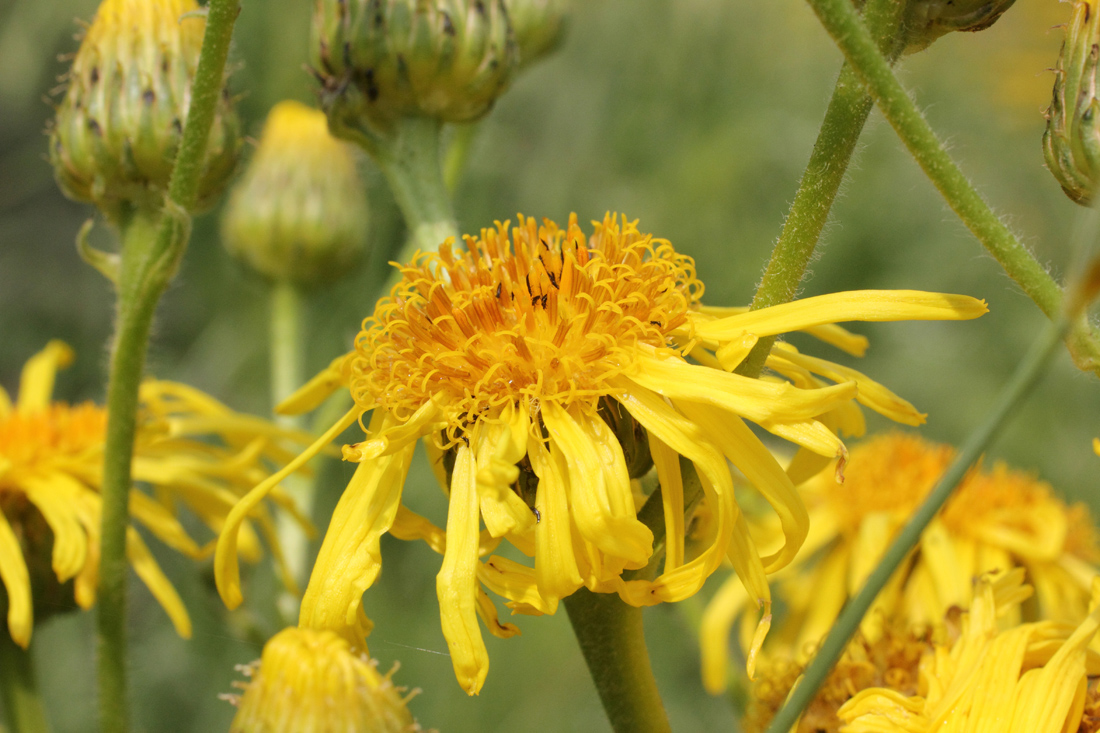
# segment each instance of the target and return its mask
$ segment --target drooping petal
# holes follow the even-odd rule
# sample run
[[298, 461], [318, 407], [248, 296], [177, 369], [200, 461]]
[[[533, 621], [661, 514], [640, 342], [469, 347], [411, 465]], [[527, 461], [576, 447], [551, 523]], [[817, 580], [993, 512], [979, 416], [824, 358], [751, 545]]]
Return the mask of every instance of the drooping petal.
[[358, 408], [353, 408], [294, 460], [281, 470], [256, 486], [233, 507], [225, 521], [225, 525], [218, 539], [214, 564], [216, 585], [224, 603], [231, 609], [236, 608], [242, 600], [237, 552], [238, 534], [245, 519], [263, 499], [279, 482], [304, 465], [358, 419], [359, 415]]
[[651, 456], [656, 468], [661, 492], [662, 506], [665, 523], [665, 572], [671, 571], [682, 565], [684, 560], [685, 524], [685, 511], [683, 483], [678, 454], [656, 436], [651, 433], [648, 437]]
[[516, 625], [509, 623], [501, 623], [496, 607], [492, 600], [479, 585], [477, 589], [477, 606], [478, 616], [492, 635], [504, 639], [511, 638], [522, 633]]
[[731, 462], [738, 467], [749, 481], [770, 504], [780, 520], [785, 541], [781, 549], [761, 560], [767, 572], [774, 572], [792, 561], [806, 537], [809, 526], [809, 518], [804, 504], [787, 474], [767, 449], [740, 418], [702, 404], [677, 401], [676, 406], [712, 438]]
[[333, 512], [328, 529], [314, 565], [300, 609], [299, 626], [317, 629], [330, 629], [344, 635], [353, 645], [360, 646], [365, 632], [357, 625], [363, 592], [373, 584], [381, 569], [380, 538], [392, 525], [400, 504], [401, 491], [415, 447], [416, 436], [405, 447], [394, 453], [360, 463]]
[[440, 411], [435, 402], [428, 401], [406, 420], [392, 420], [376, 428], [373, 424], [368, 439], [359, 443], [344, 446], [342, 452], [344, 461], [359, 462], [387, 455], [402, 450], [410, 443], [431, 432], [433, 424], [437, 422]]
[[190, 618], [178, 594], [153, 557], [148, 548], [135, 529], [127, 527], [126, 550], [127, 556], [134, 570], [169, 616], [179, 636], [186, 639], [190, 638], [192, 631]]
[[565, 457], [568, 474], [569, 500], [573, 518], [584, 537], [609, 555], [633, 562], [645, 562], [652, 552], [653, 533], [639, 521], [634, 510], [628, 475], [620, 445], [603, 420], [578, 413], [573, 415], [551, 401], [542, 406], [543, 419], [552, 440]]
[[708, 693], [716, 696], [726, 689], [729, 676], [729, 638], [731, 629], [735, 620], [749, 603], [749, 598], [744, 586], [736, 574], [731, 574], [706, 606], [700, 625], [700, 640], [702, 677], [704, 686]]
[[336, 358], [327, 367], [275, 407], [275, 413], [282, 415], [295, 415], [309, 412], [316, 408], [343, 385], [345, 381], [343, 374], [345, 364], [352, 354], [345, 354]]
[[527, 435], [530, 429], [530, 418], [525, 408], [518, 408], [510, 403], [505, 409], [499, 420], [479, 425], [475, 432], [473, 443], [477, 460], [477, 477], [481, 511], [487, 530], [495, 537], [500, 537], [512, 532], [524, 533], [535, 522], [531, 509], [511, 488], [518, 477], [519, 471], [515, 464], [523, 458], [527, 451]]
[[[811, 326], [801, 330], [820, 340], [854, 356], [863, 357], [869, 345], [868, 339], [864, 336], [855, 334], [840, 326], [832, 323], [815, 326]], [[701, 313], [719, 318], [743, 314], [749, 312], [750, 307], [719, 307], [702, 305], [699, 309]]]
[[532, 435], [528, 443], [528, 454], [534, 471], [539, 480], [536, 495], [536, 505], [540, 518], [535, 527], [535, 575], [539, 593], [554, 602], [573, 593], [583, 582], [574, 551], [566, 480], [567, 468], [553, 457], [539, 435]]
[[28, 412], [47, 408], [51, 401], [56, 372], [70, 365], [75, 357], [72, 349], [62, 341], [52, 339], [45, 348], [26, 361], [21, 374], [19, 392], [16, 406], [19, 411]]
[[25, 649], [29, 644], [33, 626], [33, 613], [29, 575], [20, 545], [5, 515], [0, 510], [0, 577], [7, 593], [8, 611], [7, 617], [8, 627], [11, 637], [17, 644]]
[[[509, 600], [509, 606], [517, 613], [553, 615], [557, 610], [558, 598], [543, 596], [538, 587], [535, 569], [500, 556], [493, 555], [485, 562], [480, 564], [478, 570], [478, 578], [480, 582], [495, 593]], [[579, 578], [576, 588], [580, 585]]]
[[479, 533], [479, 513], [476, 480], [476, 466], [472, 452], [466, 445], [459, 445], [453, 473], [446, 531], [447, 545], [436, 585], [443, 633], [449, 648], [456, 677], [469, 696], [478, 694], [483, 684], [489, 668], [488, 654], [478, 625], [477, 604], [479, 587], [477, 581]]
[[63, 472], [54, 472], [45, 477], [28, 475], [21, 482], [24, 492], [29, 500], [38, 508], [53, 533], [52, 567], [60, 582], [65, 582], [74, 577], [85, 564], [87, 551], [87, 538], [73, 507], [76, 497], [85, 489], [79, 483]]

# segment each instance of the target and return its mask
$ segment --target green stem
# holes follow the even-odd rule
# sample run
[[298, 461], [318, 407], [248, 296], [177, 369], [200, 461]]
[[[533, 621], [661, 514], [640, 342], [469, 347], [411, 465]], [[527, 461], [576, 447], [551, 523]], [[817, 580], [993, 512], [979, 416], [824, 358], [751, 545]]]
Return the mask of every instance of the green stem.
[[[845, 62], [838, 78], [808, 164], [752, 304], [754, 310], [784, 303], [794, 298], [813, 255], [873, 104], [872, 99], [849, 64]], [[898, 40], [906, 5], [895, 0], [868, 0], [863, 16], [891, 61], [897, 58], [904, 44]], [[738, 368], [737, 373], [747, 376], [758, 376], [775, 341], [775, 336], [762, 338]]]
[[43, 704], [38, 692], [32, 658], [30, 650], [25, 650], [14, 643], [5, 629], [0, 635], [0, 695], [6, 715], [8, 727], [12, 733], [48, 733], [49, 727]]
[[224, 82], [224, 68], [233, 27], [240, 8], [238, 0], [211, 0], [207, 7], [207, 20], [203, 44], [191, 93], [191, 101], [163, 212], [127, 211], [119, 218], [122, 246], [118, 283], [118, 302], [107, 395], [108, 418], [103, 471], [101, 549], [97, 623], [100, 729], [112, 733], [128, 731], [129, 721], [126, 666], [126, 537], [129, 525], [128, 505], [139, 386], [142, 378], [153, 315], [160, 298], [177, 269], [189, 239], [190, 221], [187, 213], [195, 203], [211, 126]]
[[977, 462], [1007, 422], [1010, 416], [1036, 384], [1069, 328], [1069, 321], [1062, 316], [1047, 325], [1018, 367], [1008, 385], [1002, 390], [994, 407], [980, 426], [970, 435], [957, 456], [935, 487], [894, 540], [857, 595], [848, 602], [784, 706], [769, 725], [768, 733], [787, 733], [810, 703], [847, 645], [868, 609], [904, 559], [917, 544], [923, 531], [973, 464]]
[[[937, 137], [909, 94], [904, 89], [849, 0], [808, 0], [823, 24], [854, 69], [858, 72], [886, 118], [924, 171], [958, 216], [1009, 275], [1050, 319], [1058, 318], [1062, 302], [1062, 289], [992, 210], [963, 174]], [[1071, 352], [1080, 368], [1100, 372], [1100, 348], [1096, 332], [1082, 319], [1077, 322], [1070, 340]]]
[[[303, 297], [301, 291], [291, 282], [281, 281], [274, 284], [271, 293], [270, 336], [270, 364], [272, 405], [276, 405], [295, 391], [304, 383], [302, 327], [303, 315]], [[307, 579], [307, 565], [308, 543], [300, 527], [288, 513], [282, 512], [276, 516], [276, 529], [290, 575], [299, 585]], [[304, 476], [294, 475], [282, 483], [306, 517], [311, 515], [313, 500], [313, 482]], [[289, 589], [281, 594], [278, 602], [280, 610], [289, 619], [297, 619], [298, 599]], [[275, 420], [281, 425], [290, 428], [301, 428], [302, 416], [278, 415]]]
[[644, 638], [642, 609], [626, 605], [614, 594], [593, 593], [584, 587], [563, 600], [581, 649], [612, 727], [616, 733], [666, 733], [671, 731], [653, 674]]
[[472, 147], [481, 125], [477, 122], [455, 124], [453, 135], [445, 157], [444, 168], [444, 179], [447, 190], [453, 194], [461, 179], [467, 165]]

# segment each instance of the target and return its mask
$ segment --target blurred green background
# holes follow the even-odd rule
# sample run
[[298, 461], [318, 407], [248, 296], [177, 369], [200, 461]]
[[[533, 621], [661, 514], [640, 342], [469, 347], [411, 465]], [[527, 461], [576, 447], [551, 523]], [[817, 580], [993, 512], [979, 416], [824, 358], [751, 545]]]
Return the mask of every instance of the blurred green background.
[[[455, 202], [462, 230], [472, 231], [520, 212], [562, 220], [575, 210], [583, 221], [621, 210], [696, 259], [712, 305], [748, 303], [795, 190], [840, 64], [840, 56], [803, 1], [737, 2], [713, 0], [580, 1], [561, 51], [521, 75], [482, 125]], [[876, 112], [868, 128], [804, 295], [854, 288], [913, 288], [965, 293], [988, 299], [991, 313], [976, 322], [856, 325], [873, 340], [868, 357], [858, 361], [816, 345], [814, 352], [859, 367], [929, 412], [926, 436], [957, 443], [976, 425], [1044, 320], [958, 222]], [[75, 346], [79, 361], [59, 379], [58, 397], [102, 400], [113, 297], [105, 281], [76, 257], [73, 238], [91, 208], [62, 198], [53, 182], [42, 132], [52, 111], [44, 99], [66, 67], [57, 57], [75, 50], [76, 18], [91, 19], [95, 0], [1, 0], [0, 25], [0, 383], [13, 390], [23, 361], [53, 337]], [[1061, 32], [1050, 27], [1067, 19], [1071, 6], [1048, 0], [1020, 0], [993, 28], [980, 34], [948, 36], [902, 64], [902, 77], [978, 187], [1045, 264], [1060, 277], [1070, 262], [1069, 234], [1079, 212], [1044, 168], [1040, 143]], [[438, 621], [433, 581], [439, 560], [426, 547], [393, 542], [385, 544], [386, 570], [363, 604], [377, 625], [369, 644], [385, 670], [400, 659], [397, 683], [424, 689], [410, 704], [423, 725], [445, 731], [609, 730], [564, 616], [517, 619], [524, 635], [508, 641], [488, 638], [492, 667], [481, 697], [468, 699], [455, 683]], [[263, 637], [277, 629], [271, 568], [261, 564], [246, 577], [247, 610], [227, 613], [213, 591], [210, 570], [153, 547], [193, 613], [195, 638], [182, 642], [143, 586], [132, 592], [132, 684], [138, 726], [147, 731], [225, 731], [234, 710], [216, 694], [231, 691], [235, 665], [258, 658]], [[240, 410], [267, 414], [267, 286], [227, 258], [217, 238], [217, 211], [199, 219], [180, 276], [161, 304], [149, 362], [152, 373], [196, 385]], [[991, 454], [1044, 476], [1069, 497], [1100, 507], [1096, 494], [1100, 464], [1089, 443], [1100, 431], [1100, 384], [1062, 356]], [[268, 109], [281, 98], [313, 99], [313, 84], [305, 69], [310, 8], [307, 0], [246, 0], [236, 31], [232, 81], [246, 129], [255, 137]], [[371, 185], [371, 255], [365, 265], [311, 301], [307, 363], [311, 373], [347, 348], [372, 303], [372, 288], [388, 251], [404, 232], [378, 171], [363, 163]], [[730, 702], [702, 692], [691, 621], [700, 598], [685, 607], [647, 610], [649, 640], [659, 681], [676, 730], [737, 730]], [[95, 715], [92, 616], [79, 614], [46, 622], [35, 633], [34, 650], [56, 732], [90, 730]], [[409, 502], [440, 518], [439, 492], [421, 467], [405, 487]], [[352, 469], [332, 461], [322, 472], [323, 504], [331, 506]], [[101, 226], [94, 240], [105, 246], [111, 235]]]

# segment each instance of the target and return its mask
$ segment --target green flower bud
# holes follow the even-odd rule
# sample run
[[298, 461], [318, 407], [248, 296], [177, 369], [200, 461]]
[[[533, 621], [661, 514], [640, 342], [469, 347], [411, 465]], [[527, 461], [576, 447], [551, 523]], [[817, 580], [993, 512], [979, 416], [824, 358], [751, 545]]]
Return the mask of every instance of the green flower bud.
[[1014, 4], [1015, 0], [909, 0], [906, 26], [909, 36], [909, 42], [906, 51], [910, 53], [922, 50], [940, 37], [953, 31], [976, 32], [990, 27]]
[[520, 63], [523, 68], [555, 50], [563, 38], [570, 4], [569, 0], [505, 0], [519, 52]]
[[346, 125], [386, 132], [396, 118], [418, 116], [435, 117], [447, 122], [467, 122], [483, 117], [506, 86], [519, 58], [503, 0], [315, 0], [313, 31], [313, 63], [323, 84], [322, 100], [336, 131]]
[[223, 240], [229, 252], [268, 278], [308, 286], [339, 278], [361, 254], [368, 231], [368, 208], [364, 186], [356, 168], [356, 151], [348, 144], [331, 137], [324, 113], [293, 101], [284, 101], [271, 109], [258, 146], [245, 174], [232, 191], [222, 224]]
[[1086, 205], [1090, 203], [1100, 167], [1100, 104], [1097, 99], [1097, 68], [1100, 57], [1097, 50], [1100, 39], [1100, 19], [1095, 0], [1080, 0], [1074, 4], [1073, 17], [1067, 27], [1065, 40], [1057, 63], [1052, 102], [1045, 114], [1047, 122], [1043, 145], [1047, 165], [1068, 196], [1075, 201]]
[[[49, 153], [61, 191], [75, 200], [92, 202], [111, 217], [125, 203], [141, 208], [160, 207], [166, 190], [186, 117], [205, 24], [195, 0], [104, 0], [87, 30], [67, 76], [68, 86], [50, 131]], [[211, 132], [196, 208], [208, 208], [220, 195], [234, 169], [240, 145], [238, 123], [227, 95], [223, 95]]]

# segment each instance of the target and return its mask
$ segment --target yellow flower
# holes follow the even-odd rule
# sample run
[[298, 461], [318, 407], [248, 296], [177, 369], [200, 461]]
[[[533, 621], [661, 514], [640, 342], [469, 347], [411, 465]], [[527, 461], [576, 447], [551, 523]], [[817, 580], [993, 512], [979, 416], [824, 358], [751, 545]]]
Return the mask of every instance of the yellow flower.
[[[75, 405], [51, 401], [56, 372], [73, 361], [71, 348], [55, 340], [24, 365], [16, 402], [0, 387], [0, 579], [7, 594], [8, 626], [12, 639], [26, 648], [33, 630], [33, 595], [51, 594], [46, 609], [55, 608], [64, 589], [57, 585], [72, 581], [72, 598], [84, 610], [94, 605], [98, 576], [102, 465], [107, 411], [91, 403]], [[284, 462], [292, 456], [279, 442], [295, 435], [256, 418], [235, 414], [209, 396], [178, 383], [149, 381], [141, 386], [138, 430], [133, 461], [133, 480], [155, 488], [156, 498], [135, 489], [130, 493], [130, 512], [135, 520], [167, 545], [193, 558], [209, 556], [213, 545], [198, 546], [176, 518], [177, 506], [187, 506], [213, 531], [217, 533], [242, 490], [265, 478], [264, 460]], [[167, 612], [180, 635], [188, 637], [192, 631], [187, 611], [135, 528], [127, 533], [127, 554], [135, 571]], [[267, 509], [259, 507], [251, 514], [277, 555], [278, 549]], [[244, 524], [243, 553], [249, 560], [258, 557], [259, 544], [251, 524]], [[294, 505], [279, 491], [272, 498], [291, 512]]]
[[326, 733], [330, 732], [381, 733], [412, 733], [419, 730], [406, 705], [417, 690], [405, 697], [403, 688], [395, 687], [390, 678], [396, 668], [386, 675], [378, 674], [376, 661], [351, 648], [348, 641], [333, 631], [290, 627], [278, 633], [266, 643], [261, 660], [240, 669], [252, 681], [235, 685], [244, 690], [243, 694], [224, 696], [240, 708], [230, 727], [230, 733]]
[[[825, 423], [855, 424], [853, 398], [906, 423], [922, 420], [914, 408], [855, 371], [781, 347], [771, 363], [785, 378], [752, 379], [731, 373], [759, 338], [802, 329], [857, 353], [867, 342], [832, 325], [845, 320], [966, 319], [985, 313], [984, 303], [968, 297], [902, 291], [866, 291], [822, 296], [750, 313], [709, 311], [698, 304], [703, 290], [691, 259], [675, 252], [670, 243], [638, 232], [636, 224], [608, 215], [587, 238], [572, 216], [566, 229], [522, 217], [516, 229], [500, 223], [457, 251], [451, 242], [401, 268], [403, 279], [364, 324], [353, 353], [336, 361], [283, 406], [292, 411], [308, 409], [346, 383], [357, 405], [314, 446], [318, 448], [370, 412], [366, 441], [344, 447], [344, 458], [360, 464], [333, 515], [301, 607], [300, 626], [336, 629], [358, 644], [365, 634], [360, 598], [380, 572], [379, 539], [383, 533], [425, 540], [444, 557], [437, 582], [442, 622], [458, 681], [471, 695], [480, 691], [489, 663], [477, 619], [482, 616], [492, 634], [511, 636], [519, 629], [501, 623], [482, 585], [507, 599], [514, 613], [554, 613], [559, 600], [582, 588], [615, 594], [638, 607], [692, 596], [727, 556], [761, 605], [771, 602], [765, 575], [791, 562], [806, 535], [809, 520], [792, 482], [745, 420], [828, 458], [845, 454], [843, 445]], [[401, 506], [401, 491], [416, 442], [422, 436], [450, 500], [445, 529], [440, 529]], [[727, 459], [741, 471], [775, 510], [784, 539], [777, 551], [761, 556], [747, 535]], [[231, 608], [241, 601], [235, 556], [235, 524], [277, 478], [256, 487], [233, 513], [219, 541], [215, 565], [219, 591]], [[645, 497], [631, 483], [653, 465], [661, 487], [663, 543], [636, 516]], [[698, 474], [709, 531], [697, 551], [685, 546], [685, 493]], [[665, 553], [662, 572], [654, 579], [624, 577], [624, 571], [646, 567], [657, 551]], [[490, 554], [503, 537], [535, 562], [530, 566]], [[681, 475], [681, 457], [695, 467], [689, 476]], [[313, 448], [288, 467], [307, 461]]]
[[[1068, 506], [1056, 496], [1050, 486], [1031, 475], [996, 464], [992, 469], [972, 471], [925, 531], [916, 553], [895, 574], [861, 623], [862, 633], [873, 643], [882, 633], [884, 619], [898, 618], [917, 627], [937, 626], [949, 609], [970, 607], [974, 577], [993, 570], [1023, 567], [1036, 590], [1039, 618], [1066, 621], [1082, 618], [1088, 608], [1090, 583], [1100, 559], [1100, 544], [1085, 505]], [[951, 447], [930, 443], [914, 435], [895, 433], [869, 439], [851, 451], [844, 486], [836, 486], [826, 474], [813, 478], [800, 491], [809, 508], [811, 530], [798, 558], [781, 581], [781, 595], [789, 605], [788, 619], [770, 640], [803, 661], [824, 636], [851, 595], [859, 589], [891, 541], [944, 472], [954, 455]], [[749, 599], [739, 580], [731, 576], [705, 611], [701, 636], [704, 685], [714, 694], [726, 686], [728, 638], [732, 624]], [[775, 527], [763, 527], [763, 534], [777, 536]], [[742, 632], [743, 645], [749, 646], [749, 628]]]
[[1028, 594], [1028, 586], [1021, 586], [1022, 570], [991, 579], [983, 576], [977, 587], [971, 611], [963, 616], [958, 637], [935, 643], [921, 661], [919, 686], [915, 695], [884, 688], [868, 688], [853, 696], [837, 713], [848, 733], [886, 733], [924, 730], [953, 731], [990, 730], [1018, 733], [1095, 730], [1095, 720], [1085, 719], [1085, 709], [1096, 710], [1096, 694], [1088, 691], [1088, 677], [1100, 674], [1100, 656], [1087, 648], [1100, 625], [1100, 582], [1093, 585], [1093, 610], [1078, 624], [1049, 620], [1017, 625], [1001, 630], [997, 618], [1011, 612]]

